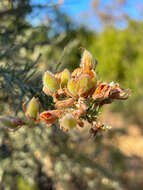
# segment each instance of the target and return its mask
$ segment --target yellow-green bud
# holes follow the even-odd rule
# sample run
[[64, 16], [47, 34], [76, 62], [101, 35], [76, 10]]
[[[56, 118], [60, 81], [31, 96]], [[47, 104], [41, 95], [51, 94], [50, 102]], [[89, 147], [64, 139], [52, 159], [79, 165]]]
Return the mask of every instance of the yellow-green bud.
[[70, 73], [68, 69], [66, 69], [62, 72], [61, 79], [61, 86], [62, 88], [67, 86], [67, 84], [70, 78]]
[[27, 105], [26, 110], [26, 116], [30, 118], [31, 119], [37, 120], [36, 119], [39, 113], [40, 105], [38, 101], [34, 96]]
[[78, 80], [76, 86], [77, 91], [79, 95], [81, 95], [87, 93], [90, 89], [94, 87], [94, 84], [91, 78], [88, 74], [85, 74], [81, 75], [81, 76]]
[[6, 128], [15, 130], [16, 128], [20, 126], [25, 125], [25, 122], [20, 119], [21, 118], [15, 117], [0, 117], [0, 125], [3, 125], [1, 126]]
[[77, 96], [76, 85], [75, 81], [76, 80], [72, 79], [68, 82], [67, 88], [71, 95], [75, 96], [76, 97]]
[[76, 127], [77, 123], [77, 121], [71, 113], [67, 113], [67, 114], [63, 116], [64, 117], [60, 119], [60, 125], [63, 129], [68, 130], [70, 130]]
[[85, 70], [90, 70], [94, 68], [94, 61], [92, 56], [90, 52], [86, 50], [84, 50], [81, 61], [81, 65], [84, 71]]
[[43, 84], [47, 89], [48, 87], [49, 92], [51, 93], [55, 93], [60, 87], [58, 81], [53, 74], [48, 71], [44, 73], [43, 80]]

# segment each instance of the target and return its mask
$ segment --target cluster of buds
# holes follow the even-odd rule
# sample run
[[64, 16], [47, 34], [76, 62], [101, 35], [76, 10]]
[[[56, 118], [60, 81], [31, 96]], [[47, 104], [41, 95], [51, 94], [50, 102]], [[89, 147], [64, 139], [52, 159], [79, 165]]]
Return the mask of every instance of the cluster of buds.
[[66, 132], [76, 128], [87, 126], [85, 125], [86, 120], [90, 125], [90, 132], [94, 135], [96, 135], [98, 131], [104, 130], [110, 127], [107, 127], [99, 121], [99, 111], [101, 107], [105, 104], [112, 103], [115, 99], [124, 100], [128, 98], [130, 94], [129, 90], [125, 90], [120, 88], [119, 84], [115, 84], [114, 82], [109, 83], [98, 81], [97, 75], [95, 71], [96, 67], [96, 62], [93, 58], [91, 54], [86, 50], [84, 50], [79, 68], [75, 69], [71, 74], [68, 69], [64, 69], [63, 72], [58, 73], [54, 75], [50, 71], [46, 71], [43, 76], [43, 92], [47, 95], [53, 97], [53, 101], [55, 106], [55, 110], [45, 110], [41, 113], [40, 110], [41, 106], [37, 98], [33, 97], [28, 103], [24, 103], [23, 107], [25, 112], [26, 117], [30, 120], [34, 122], [38, 122], [42, 121], [49, 127], [58, 120], [59, 122], [59, 126], [62, 130]]
[[110, 84], [103, 82], [103, 83], [97, 79], [97, 75], [95, 71], [96, 63], [91, 54], [86, 50], [84, 50], [79, 68], [75, 69], [71, 74], [68, 69], [64, 69], [63, 72], [58, 73], [54, 75], [50, 71], [46, 71], [43, 76], [43, 92], [47, 95], [52, 96], [55, 104], [55, 110], [47, 110], [40, 113], [40, 106], [39, 102], [36, 98], [32, 98], [32, 100], [25, 106], [25, 113], [28, 118], [36, 122], [42, 121], [49, 127], [58, 120], [60, 128], [66, 132], [72, 129], [80, 127], [84, 127], [85, 120], [89, 122], [91, 127], [90, 132], [95, 135], [98, 131], [107, 129], [99, 120], [98, 114], [100, 108], [105, 104], [111, 103], [114, 99], [126, 100], [129, 96], [129, 91], [120, 88], [119, 84], [112, 82]]

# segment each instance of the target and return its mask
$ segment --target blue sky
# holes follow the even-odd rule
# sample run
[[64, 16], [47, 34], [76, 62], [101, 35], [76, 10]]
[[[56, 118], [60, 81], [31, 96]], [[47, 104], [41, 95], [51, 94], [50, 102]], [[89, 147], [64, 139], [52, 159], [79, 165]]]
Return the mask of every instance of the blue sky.
[[[91, 4], [92, 0], [64, 0], [64, 4], [60, 7], [61, 11], [62, 11], [69, 15], [74, 21], [78, 23], [82, 23], [88, 25], [89, 28], [96, 29], [97, 26], [99, 26], [99, 22], [97, 18], [94, 13], [94, 12], [91, 11]], [[134, 19], [142, 19], [136, 7], [141, 8], [140, 4], [141, 2], [143, 6], [143, 0], [127, 0], [127, 1], [126, 5], [121, 9], [123, 10], [127, 13]], [[37, 23], [38, 19], [40, 19], [45, 16], [45, 12], [44, 11], [37, 17], [33, 18], [33, 23]], [[36, 4], [40, 3], [45, 4], [45, 2], [48, 2], [48, 0], [31, 0], [32, 2], [32, 3]], [[101, 6], [100, 4], [101, 9], [102, 9], [104, 5], [112, 1], [110, 0], [100, 0], [101, 2]], [[50, 3], [56, 3], [60, 0], [49, 0]], [[121, 28], [125, 24], [119, 23], [119, 28], [121, 24]], [[88, 14], [88, 18], [87, 16], [85, 17], [86, 14]], [[143, 7], [142, 8], [143, 10]]]
[[83, 12], [88, 11], [88, 10], [90, 7], [91, 1], [93, 0], [65, 0], [65, 2], [64, 0], [65, 4], [63, 4], [63, 8], [61, 8], [65, 10], [63, 11], [65, 11], [69, 14], [71, 15], [75, 15], [75, 14], [77, 15]]
[[[62, 9], [70, 15], [77, 15], [86, 11], [88, 11], [91, 5], [92, 0], [64, 0], [64, 6], [63, 4]], [[143, 0], [128, 0], [127, 3], [127, 4], [124, 8], [126, 12], [127, 12], [134, 18], [138, 18], [138, 11], [136, 9], [136, 5], [140, 6], [141, 3], [143, 3]], [[106, 4], [107, 3], [111, 1], [109, 0], [101, 0], [101, 6]]]
[[[96, 17], [95, 18], [94, 12], [91, 11], [91, 6], [92, 0], [65, 0], [65, 5], [63, 5], [62, 10], [68, 14], [73, 19], [77, 22], [85, 23], [86, 24], [91, 28], [96, 28], [96, 26], [99, 26], [99, 22]], [[127, 13], [130, 17], [137, 20], [142, 19], [139, 13], [138, 8], [141, 8], [140, 4], [142, 3], [143, 6], [143, 4], [143, 0], [127, 0], [127, 2], [123, 8], [122, 6], [122, 10]], [[101, 2], [101, 6], [100, 4], [101, 10], [103, 6], [112, 1], [110, 0], [100, 0]], [[121, 27], [125, 25], [125, 23], [119, 23], [119, 27]], [[82, 16], [86, 13], [88, 14], [88, 17], [86, 17]], [[142, 11], [143, 9], [143, 7], [142, 6]]]
[[[90, 6], [91, 0], [64, 0], [64, 3], [61, 7], [60, 5], [60, 10], [70, 16], [74, 21], [78, 23], [82, 22], [82, 17], [81, 15], [89, 10]], [[55, 3], [57, 3], [60, 1], [58, 0], [31, 0], [32, 4], [43, 4], [44, 6], [45, 2], [50, 2], [51, 4], [51, 5]], [[42, 13], [41, 13], [37, 15], [32, 18], [32, 23], [36, 24], [39, 21], [37, 20], [43, 19], [44, 15], [45, 17], [45, 12], [43, 9]], [[47, 12], [48, 14], [48, 11]]]

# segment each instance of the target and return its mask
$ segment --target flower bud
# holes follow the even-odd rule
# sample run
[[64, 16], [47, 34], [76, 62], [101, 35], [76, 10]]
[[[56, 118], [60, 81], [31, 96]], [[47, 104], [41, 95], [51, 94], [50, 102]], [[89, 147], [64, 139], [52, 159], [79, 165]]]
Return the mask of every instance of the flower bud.
[[80, 76], [82, 73], [83, 72], [81, 68], [76, 68], [72, 73], [72, 77], [76, 78]]
[[25, 122], [20, 119], [21, 118], [15, 117], [0, 117], [0, 125], [1, 123], [2, 127], [6, 127], [6, 128], [15, 130], [16, 129], [20, 126], [25, 125]]
[[93, 94], [92, 98], [98, 102], [104, 101], [105, 100], [109, 98], [109, 95], [111, 88], [108, 84], [109, 83], [101, 83], [103, 84], [99, 84], [101, 85], [97, 88]]
[[68, 82], [67, 88], [70, 94], [75, 97], [77, 96], [76, 85], [75, 81], [76, 80], [72, 79]]
[[40, 105], [38, 101], [34, 96], [27, 105], [26, 108], [25, 112], [26, 110], [26, 116], [31, 119], [36, 120], [39, 113], [40, 107]]
[[61, 79], [61, 86], [62, 88], [67, 86], [67, 84], [70, 78], [70, 73], [68, 69], [66, 69], [62, 72]]
[[78, 80], [76, 85], [76, 89], [78, 93], [79, 96], [82, 96], [89, 92], [95, 85], [94, 81], [92, 79], [88, 74], [82, 74]]
[[45, 88], [47, 88], [50, 93], [55, 93], [60, 87], [58, 81], [53, 74], [48, 71], [44, 73], [43, 80], [43, 84]]
[[51, 96], [52, 94], [52, 92], [51, 94], [46, 86], [43, 86], [42, 91], [43, 89], [43, 91], [46, 95]]
[[60, 120], [60, 124], [61, 128], [62, 128], [67, 131], [72, 129], [76, 127], [77, 123], [77, 121], [71, 113], [67, 113], [67, 114], [63, 116]]
[[86, 50], [84, 50], [81, 61], [81, 66], [83, 69], [84, 70], [89, 70], [94, 69], [94, 61], [92, 56], [90, 52]]
[[109, 98], [113, 99], [117, 99], [124, 100], [128, 99], [130, 95], [130, 91], [127, 89], [123, 89], [118, 85], [120, 84], [116, 84], [113, 86], [112, 87], [109, 93]]
[[59, 101], [57, 101], [56, 105], [55, 103], [56, 108], [61, 109], [65, 109], [73, 106], [74, 104], [74, 99], [70, 98], [65, 100]]

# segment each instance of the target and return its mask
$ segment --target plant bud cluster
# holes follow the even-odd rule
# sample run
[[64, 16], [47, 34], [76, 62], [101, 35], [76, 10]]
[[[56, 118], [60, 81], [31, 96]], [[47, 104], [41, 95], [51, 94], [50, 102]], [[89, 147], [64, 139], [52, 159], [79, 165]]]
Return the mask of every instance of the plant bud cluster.
[[68, 69], [65, 69], [61, 72], [54, 75], [50, 71], [46, 71], [43, 75], [43, 91], [47, 96], [52, 96], [55, 106], [55, 110], [45, 110], [40, 113], [40, 104], [37, 98], [33, 97], [28, 103], [24, 103], [23, 107], [25, 112], [26, 117], [34, 122], [38, 122], [42, 121], [49, 127], [58, 120], [60, 128], [66, 132], [76, 128], [85, 126], [85, 121], [89, 122], [91, 127], [90, 132], [94, 135], [96, 135], [98, 131], [104, 130], [110, 128], [103, 125], [99, 120], [99, 116], [100, 108], [105, 104], [112, 103], [115, 99], [124, 100], [128, 99], [130, 94], [129, 90], [125, 90], [120, 88], [119, 84], [113, 82], [109, 83], [99, 81], [97, 78], [97, 73], [95, 72], [96, 66], [95, 61], [89, 51], [84, 50], [81, 60], [80, 67], [75, 69], [71, 74]]

